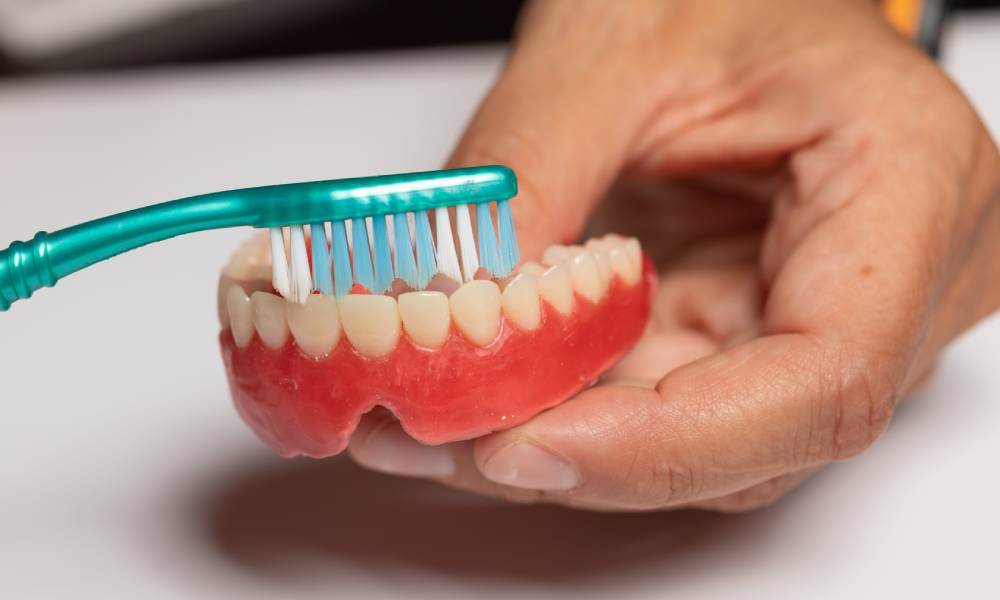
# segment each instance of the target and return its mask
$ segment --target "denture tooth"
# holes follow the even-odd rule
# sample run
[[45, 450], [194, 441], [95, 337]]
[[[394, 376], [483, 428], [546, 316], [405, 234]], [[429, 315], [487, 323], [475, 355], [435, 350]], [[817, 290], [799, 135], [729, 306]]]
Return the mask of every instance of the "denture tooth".
[[641, 273], [641, 266], [633, 261], [628, 255], [628, 252], [624, 246], [613, 247], [609, 254], [610, 263], [613, 271], [627, 284], [632, 285], [639, 281]]
[[288, 339], [289, 333], [285, 310], [285, 300], [271, 293], [258, 291], [253, 293], [251, 297], [251, 305], [253, 317], [253, 322], [262, 341], [269, 348], [278, 349], [284, 346]]
[[590, 238], [585, 243], [585, 248], [593, 253], [603, 252], [607, 252], [611, 246], [609, 242], [602, 238]]
[[541, 320], [541, 309], [537, 277], [527, 273], [520, 273], [513, 278], [504, 289], [501, 296], [502, 309], [506, 317], [521, 329], [529, 331], [539, 328]]
[[574, 290], [593, 303], [597, 303], [603, 295], [604, 290], [601, 281], [597, 263], [593, 255], [587, 251], [583, 251], [574, 256], [568, 261], [570, 276]]
[[542, 256], [542, 263], [547, 266], [552, 266], [564, 262], [570, 258], [571, 254], [568, 248], [563, 245], [555, 244], [557, 245], [552, 245], [545, 249]]
[[485, 347], [495, 340], [500, 329], [501, 294], [499, 288], [494, 282], [485, 280], [474, 280], [463, 285], [449, 299], [452, 316], [457, 327], [469, 341], [481, 347]]
[[597, 265], [602, 287], [602, 293], [608, 289], [612, 273], [609, 255], [603, 251], [592, 252]]
[[287, 320], [289, 329], [300, 349], [307, 354], [317, 358], [326, 356], [336, 347], [341, 335], [341, 327], [339, 313], [336, 301], [332, 297], [314, 294], [309, 296], [304, 304], [294, 303], [287, 304], [286, 308]]
[[609, 246], [609, 250], [615, 247], [622, 245], [626, 241], [625, 237], [615, 233], [608, 233], [603, 237], [602, 241]]
[[340, 316], [344, 333], [357, 351], [366, 356], [374, 358], [388, 355], [395, 347], [401, 332], [401, 322], [396, 300], [388, 296], [367, 294], [348, 294], [340, 302]]
[[538, 284], [540, 296], [548, 302], [561, 314], [567, 315], [572, 312], [574, 301], [572, 283], [568, 267], [564, 264], [559, 264], [551, 267], [539, 277]]
[[401, 294], [398, 299], [398, 306], [403, 328], [410, 339], [417, 345], [428, 348], [435, 349], [443, 345], [448, 336], [450, 328], [450, 313], [448, 296], [441, 292], [435, 291], [421, 291]]
[[641, 245], [638, 239], [633, 237], [634, 238], [628, 238], [623, 244], [626, 254], [640, 273], [641, 273], [642, 259]]
[[254, 334], [254, 326], [250, 299], [239, 285], [233, 285], [228, 288], [226, 295], [226, 303], [230, 328], [237, 346], [241, 348], [246, 347], [252, 339]]
[[519, 272], [526, 273], [539, 277], [546, 271], [546, 267], [536, 262], [532, 261], [529, 261], [522, 264], [519, 269]]
[[609, 285], [612, 274], [612, 271], [609, 254], [611, 248], [611, 244], [603, 239], [599, 238], [590, 238], [585, 245], [586, 249], [593, 254], [597, 262], [602, 281], [605, 288]]

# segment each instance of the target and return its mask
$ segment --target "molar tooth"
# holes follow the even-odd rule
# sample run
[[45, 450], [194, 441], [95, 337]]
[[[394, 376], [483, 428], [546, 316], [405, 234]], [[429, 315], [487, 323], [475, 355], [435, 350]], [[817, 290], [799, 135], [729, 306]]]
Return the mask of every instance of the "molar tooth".
[[539, 277], [547, 270], [543, 265], [533, 261], [528, 261], [521, 265], [518, 272], [527, 273]]
[[541, 309], [537, 277], [528, 273], [521, 273], [514, 277], [502, 292], [501, 299], [503, 311], [507, 318], [520, 328], [529, 331], [537, 329], [541, 321]]
[[271, 293], [257, 291], [251, 295], [251, 305], [254, 324], [261, 339], [266, 346], [273, 349], [278, 349], [284, 346], [289, 336], [289, 331], [285, 313], [285, 300]]
[[585, 245], [586, 249], [596, 254], [600, 252], [608, 252], [612, 246], [608, 241], [602, 238], [591, 238], [586, 241]]
[[597, 265], [602, 287], [602, 293], [606, 290], [610, 282], [612, 272], [611, 269], [610, 258], [606, 252], [601, 251], [592, 253]]
[[572, 255], [568, 247], [557, 244], [556, 245], [552, 245], [545, 249], [542, 256], [542, 261], [545, 266], [552, 266], [564, 262], [569, 259]]
[[348, 339], [360, 353], [370, 357], [380, 357], [390, 353], [395, 347], [401, 332], [401, 322], [396, 300], [388, 296], [367, 294], [348, 294], [340, 302], [340, 313], [343, 330]]
[[642, 253], [640, 243], [638, 239], [633, 237], [634, 238], [628, 238], [623, 244], [626, 254], [641, 274], [642, 260]]
[[314, 294], [309, 296], [304, 304], [294, 303], [287, 304], [286, 309], [288, 326], [298, 346], [308, 355], [319, 358], [328, 355], [337, 344], [341, 334], [341, 326], [337, 303], [332, 297]]
[[568, 267], [564, 264], [559, 264], [551, 267], [542, 274], [538, 282], [540, 296], [550, 303], [560, 314], [567, 315], [572, 312], [574, 302], [573, 289]]
[[590, 252], [584, 251], [571, 258], [568, 263], [571, 280], [574, 290], [592, 302], [597, 303], [601, 298], [604, 291], [596, 260]]
[[227, 289], [226, 302], [230, 327], [237, 346], [241, 348], [246, 347], [252, 339], [254, 334], [254, 327], [250, 299], [239, 285], [233, 285]]
[[608, 233], [603, 237], [602, 241], [607, 244], [609, 250], [613, 248], [617, 247], [621, 245], [626, 241], [625, 237], [615, 233]]
[[474, 280], [465, 284], [456, 291], [450, 298], [451, 313], [459, 330], [474, 344], [485, 347], [495, 340], [500, 329], [501, 294], [499, 288], [494, 282], [485, 280]]
[[622, 246], [617, 246], [609, 252], [610, 263], [613, 271], [627, 284], [631, 285], [638, 282], [641, 275], [641, 266], [630, 258], [626, 249]]
[[401, 318], [403, 327], [410, 339], [417, 345], [428, 348], [438, 348], [443, 345], [447, 338], [450, 330], [450, 316], [448, 296], [441, 292], [432, 291], [402, 293], [398, 299], [398, 308]]

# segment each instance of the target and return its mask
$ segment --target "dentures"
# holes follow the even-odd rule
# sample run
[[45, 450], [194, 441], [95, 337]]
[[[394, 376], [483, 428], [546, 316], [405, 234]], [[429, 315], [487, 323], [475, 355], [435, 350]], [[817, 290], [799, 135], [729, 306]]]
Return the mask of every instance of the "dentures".
[[476, 279], [457, 286], [429, 286], [450, 291], [403, 291], [393, 295], [373, 295], [360, 288], [339, 299], [312, 293], [305, 303], [290, 302], [275, 294], [270, 282], [270, 266], [266, 238], [254, 238], [234, 256], [220, 280], [221, 345], [235, 404], [242, 417], [266, 443], [283, 456], [328, 456], [344, 450], [362, 414], [379, 405], [393, 412], [409, 434], [422, 443], [435, 444], [471, 438], [517, 424], [565, 400], [600, 376], [633, 344], [644, 329], [656, 277], [637, 240], [612, 235], [588, 241], [585, 246], [551, 246], [537, 262], [523, 263], [505, 280]]

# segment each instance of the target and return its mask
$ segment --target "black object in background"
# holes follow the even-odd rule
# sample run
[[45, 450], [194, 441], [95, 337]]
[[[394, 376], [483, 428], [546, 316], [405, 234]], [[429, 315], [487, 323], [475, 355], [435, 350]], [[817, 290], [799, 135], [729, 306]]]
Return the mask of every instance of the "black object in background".
[[[106, 35], [40, 53], [20, 52], [0, 36], [0, 76], [71, 70], [119, 68], [156, 64], [235, 60], [320, 53], [367, 51], [508, 41], [523, 0], [245, 0], [222, 3], [203, 1], [203, 9], [193, 0], [178, 3], [189, 5], [190, 10], [180, 11], [174, 16], [120, 28]], [[953, 10], [1000, 7], [1000, 0], [942, 0], [935, 3]], [[921, 32], [921, 43], [933, 54], [936, 47], [937, 29]], [[46, 0], [45, 7], [58, 10], [58, 4], [76, 4], [78, 0]], [[124, 7], [137, 0], [122, 0]], [[0, 0], [12, 4], [20, 0]], [[39, 30], [31, 35], [45, 35]]]
[[320, 53], [364, 51], [507, 41], [510, 36], [523, 0], [422, 0], [415, 2], [392, 0], [244, 0], [236, 3], [216, 5], [207, 2], [204, 9], [182, 11], [170, 18], [136, 26], [89, 43], [69, 44], [65, 50], [34, 55], [19, 56], [15, 50], [2, 51], [4, 39], [0, 39], [0, 74], [26, 74], [55, 71], [130, 67], [153, 64], [232, 60]]

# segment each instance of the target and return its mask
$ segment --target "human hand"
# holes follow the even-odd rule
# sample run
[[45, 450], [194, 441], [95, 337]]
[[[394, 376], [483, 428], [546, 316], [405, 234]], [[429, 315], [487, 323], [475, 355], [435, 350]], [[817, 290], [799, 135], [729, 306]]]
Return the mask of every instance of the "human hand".
[[513, 429], [445, 447], [424, 447], [408, 439], [390, 418], [366, 418], [350, 448], [360, 464], [402, 474], [432, 477], [449, 485], [521, 501], [540, 500], [599, 510], [652, 509], [686, 506], [745, 511], [774, 501], [821, 465], [856, 455], [883, 432], [900, 397], [924, 380], [943, 346], [1000, 305], [1000, 156], [972, 107], [934, 64], [887, 27], [869, 0], [763, 0], [751, 3], [722, 0], [541, 0], [528, 6], [508, 64], [455, 151], [451, 166], [498, 163], [513, 166], [521, 182], [515, 217], [526, 256], [537, 256], [547, 244], [575, 241], [589, 222], [638, 235], [660, 268], [662, 281], [650, 329], [630, 355], [597, 386]]

